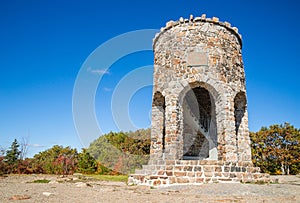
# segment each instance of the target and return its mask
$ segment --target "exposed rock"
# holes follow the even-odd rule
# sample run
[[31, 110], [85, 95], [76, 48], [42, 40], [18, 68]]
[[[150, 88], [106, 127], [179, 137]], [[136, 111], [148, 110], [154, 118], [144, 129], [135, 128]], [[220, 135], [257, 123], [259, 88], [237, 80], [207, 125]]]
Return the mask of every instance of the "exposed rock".
[[8, 199], [13, 200], [24, 200], [32, 198], [31, 197], [27, 195], [15, 195], [10, 198]]
[[50, 195], [54, 195], [54, 193], [46, 192], [41, 193], [45, 196], [49, 197]]
[[76, 187], [90, 187], [92, 186], [88, 183], [81, 182], [77, 182], [75, 183]]

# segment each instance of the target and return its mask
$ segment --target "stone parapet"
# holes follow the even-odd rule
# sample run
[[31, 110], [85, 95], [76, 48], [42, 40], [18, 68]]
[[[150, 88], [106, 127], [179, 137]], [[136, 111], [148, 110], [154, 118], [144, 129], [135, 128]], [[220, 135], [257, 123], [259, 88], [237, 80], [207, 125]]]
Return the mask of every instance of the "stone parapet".
[[200, 17], [196, 17], [194, 18], [191, 14], [189, 19], [185, 19], [182, 17], [180, 17], [180, 19], [176, 21], [174, 21], [172, 20], [167, 22], [165, 27], [162, 27], [159, 34], [158, 32], [153, 40], [153, 46], [154, 48], [157, 40], [160, 36], [161, 35], [168, 30], [176, 26], [183, 24], [191, 23], [191, 24], [199, 22], [205, 22], [214, 24], [219, 26], [224, 27], [234, 34], [238, 39], [241, 46], [242, 48], [242, 35], [238, 33], [238, 28], [236, 27], [230, 26], [232, 25], [228, 22], [222, 22], [218, 20], [220, 19], [216, 17], [208, 18], [207, 19], [206, 14], [202, 14], [202, 16]]

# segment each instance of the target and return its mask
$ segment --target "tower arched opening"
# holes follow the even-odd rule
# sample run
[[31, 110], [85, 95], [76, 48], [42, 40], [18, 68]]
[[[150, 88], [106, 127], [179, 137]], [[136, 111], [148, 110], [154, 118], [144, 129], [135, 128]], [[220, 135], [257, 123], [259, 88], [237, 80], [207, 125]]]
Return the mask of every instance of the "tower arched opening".
[[183, 113], [183, 159], [213, 159], [217, 160], [217, 135], [216, 124], [215, 107], [214, 100], [212, 96], [208, 90], [200, 86], [192, 88], [185, 94], [183, 101], [182, 109]]

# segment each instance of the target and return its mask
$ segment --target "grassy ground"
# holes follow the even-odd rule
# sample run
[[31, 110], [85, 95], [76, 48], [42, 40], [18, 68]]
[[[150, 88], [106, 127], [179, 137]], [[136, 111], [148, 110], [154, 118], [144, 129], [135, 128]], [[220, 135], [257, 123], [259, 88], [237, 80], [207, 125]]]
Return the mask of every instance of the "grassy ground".
[[84, 175], [84, 176], [92, 178], [99, 180], [106, 181], [112, 181], [123, 182], [127, 182], [128, 178], [128, 176], [126, 175], [97, 175], [91, 174], [93, 175]]
[[40, 180], [35, 180], [31, 183], [49, 183], [50, 181], [51, 180], [43, 179], [38, 179]]

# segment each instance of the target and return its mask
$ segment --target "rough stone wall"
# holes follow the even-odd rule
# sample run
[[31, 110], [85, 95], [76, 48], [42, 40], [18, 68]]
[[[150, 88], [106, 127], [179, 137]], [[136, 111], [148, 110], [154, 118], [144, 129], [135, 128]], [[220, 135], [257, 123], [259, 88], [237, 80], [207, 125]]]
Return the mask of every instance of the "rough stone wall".
[[242, 164], [227, 162], [211, 160], [166, 160], [163, 165], [146, 165], [142, 171], [136, 171], [136, 174], [129, 176], [129, 180], [128, 185], [137, 184], [153, 186], [167, 186], [171, 184], [196, 184], [226, 182], [270, 182], [270, 178], [269, 174], [260, 173], [260, 168], [256, 167], [253, 167], [251, 163], [246, 162]]
[[[214, 129], [209, 129], [217, 132], [217, 146], [218, 154], [217, 159], [222, 161], [237, 162], [251, 162], [251, 157], [249, 133], [248, 128], [248, 117], [246, 105], [237, 129], [236, 127], [237, 113], [235, 101], [235, 97], [239, 93], [246, 95], [244, 70], [241, 51], [242, 46], [241, 37], [238, 33], [237, 28], [232, 28], [230, 24], [226, 22], [219, 22], [218, 18], [208, 18], [204, 15], [201, 17], [186, 19], [181, 18], [178, 22], [170, 21], [155, 38], [153, 43], [154, 55], [154, 80], [153, 97], [155, 100], [155, 94], [161, 93], [165, 100], [165, 109], [162, 111], [155, 105], [153, 105], [152, 114], [151, 151], [150, 162], [158, 159], [175, 160], [182, 159], [183, 155], [184, 128], [183, 113], [183, 100], [186, 94], [191, 88], [200, 87], [205, 88], [209, 92], [215, 113]], [[165, 131], [164, 144], [164, 158], [162, 144], [163, 134], [163, 127]], [[165, 120], [161, 121], [164, 116]]]

